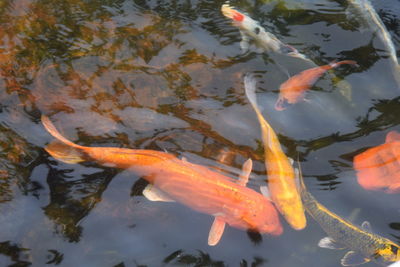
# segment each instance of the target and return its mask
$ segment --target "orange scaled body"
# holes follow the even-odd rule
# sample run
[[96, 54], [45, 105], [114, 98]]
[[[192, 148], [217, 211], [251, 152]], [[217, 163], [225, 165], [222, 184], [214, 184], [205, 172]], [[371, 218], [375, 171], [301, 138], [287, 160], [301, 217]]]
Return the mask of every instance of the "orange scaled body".
[[354, 157], [354, 167], [357, 171], [357, 176], [359, 184], [364, 188], [368, 190], [383, 190], [389, 193], [393, 193], [400, 192], [400, 134], [394, 131], [392, 131], [387, 134], [385, 143], [381, 145], [371, 148], [361, 153]]
[[338, 62], [334, 62], [330, 64], [305, 70], [294, 76], [289, 79], [280, 86], [280, 94], [278, 99], [275, 105], [275, 109], [280, 111], [285, 109], [287, 104], [293, 104], [299, 101], [304, 99], [304, 95], [305, 91], [309, 89], [325, 72], [340, 65], [345, 64], [351, 64], [355, 65], [357, 62], [350, 60], [345, 60]]
[[[177, 201], [195, 210], [215, 216], [215, 221], [209, 236], [214, 234], [222, 235], [225, 223], [237, 228], [254, 230], [263, 233], [278, 235], [283, 232], [276, 209], [265, 197], [253, 190], [244, 186], [247, 178], [242, 178], [236, 183], [230, 178], [209, 169], [203, 166], [191, 163], [185, 160], [181, 160], [168, 153], [151, 150], [132, 149], [105, 147], [87, 147], [78, 145], [68, 140], [61, 135], [47, 117], [42, 116], [42, 122], [49, 133], [58, 140], [48, 145], [45, 150], [55, 158], [68, 163], [74, 163], [86, 160], [94, 161], [102, 165], [130, 170], [141, 176], [172, 200]], [[212, 237], [214, 241], [209, 241], [209, 245], [215, 245], [220, 237]], [[212, 231], [220, 231], [220, 233], [212, 233]], [[248, 174], [252, 171], [250, 166]]]

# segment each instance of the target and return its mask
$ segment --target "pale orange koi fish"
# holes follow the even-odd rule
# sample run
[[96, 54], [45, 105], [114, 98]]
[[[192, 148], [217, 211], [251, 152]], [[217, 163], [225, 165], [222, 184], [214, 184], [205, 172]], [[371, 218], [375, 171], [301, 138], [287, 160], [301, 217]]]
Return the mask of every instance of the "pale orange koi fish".
[[386, 137], [385, 143], [375, 147], [373, 147], [355, 156], [353, 161], [354, 163], [354, 167], [357, 172], [358, 183], [364, 188], [368, 190], [382, 190], [388, 193], [396, 193], [400, 192], [400, 133], [391, 130]]
[[304, 99], [304, 94], [306, 90], [310, 89], [313, 84], [327, 71], [340, 65], [345, 64], [349, 64], [356, 65], [357, 63], [351, 60], [345, 60], [338, 62], [333, 62], [327, 65], [317, 67], [305, 70], [294, 76], [289, 79], [280, 86], [280, 92], [279, 97], [275, 105], [275, 109], [280, 111], [286, 109], [287, 104], [293, 104], [299, 101]]
[[[264, 145], [265, 163], [268, 176], [268, 183], [269, 193], [265, 193], [265, 196], [269, 194], [272, 200], [275, 204], [280, 212], [294, 229], [299, 230], [303, 229], [306, 225], [306, 220], [304, 208], [300, 197], [298, 184], [296, 184], [296, 173], [289, 158], [283, 153], [280, 143], [276, 134], [272, 128], [262, 115], [258, 107], [255, 93], [256, 87], [256, 82], [253, 77], [246, 75], [244, 79], [245, 93], [257, 115], [261, 128], [262, 134], [262, 138]], [[264, 187], [261, 191], [265, 191]]]
[[42, 122], [47, 131], [56, 139], [45, 148], [48, 153], [58, 160], [68, 163], [76, 163], [84, 161], [94, 161], [104, 166], [121, 168], [130, 170], [141, 176], [150, 183], [143, 193], [148, 199], [155, 201], [177, 201], [197, 211], [208, 214], [213, 215], [215, 219], [210, 231], [208, 245], [217, 245], [222, 235], [226, 223], [236, 228], [253, 230], [258, 232], [279, 235], [283, 232], [276, 209], [269, 200], [259, 193], [245, 186], [252, 168], [252, 163], [250, 159], [244, 164], [241, 175], [236, 183], [230, 178], [209, 169], [203, 166], [191, 163], [184, 159], [180, 159], [169, 153], [151, 150], [104, 147], [87, 147], [76, 144], [68, 140], [59, 133], [48, 117], [42, 115]]

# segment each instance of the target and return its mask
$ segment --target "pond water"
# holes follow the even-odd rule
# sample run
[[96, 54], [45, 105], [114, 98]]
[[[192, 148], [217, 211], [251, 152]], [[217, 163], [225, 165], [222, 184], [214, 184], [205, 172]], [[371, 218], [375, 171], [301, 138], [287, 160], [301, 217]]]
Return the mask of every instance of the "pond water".
[[[280, 86], [287, 78], [282, 66], [292, 75], [309, 67], [299, 59], [261, 53], [253, 46], [246, 54], [240, 48], [240, 33], [219, 10], [224, 1], [198, 0], [145, 1], [141, 0], [86, 1], [80, 0], [5, 0], [0, 3], [0, 156], [0, 266], [254, 266], [340, 266], [340, 260], [346, 252], [319, 248], [318, 241], [327, 235], [309, 215], [307, 228], [296, 232], [281, 218], [285, 232], [279, 236], [250, 234], [228, 226], [219, 244], [214, 247], [207, 246], [207, 236], [214, 217], [193, 210], [179, 203], [150, 202], [141, 193], [147, 182], [132, 172], [102, 166], [92, 162], [65, 164], [51, 157], [43, 148], [53, 140], [41, 123], [41, 114], [47, 114], [65, 136], [81, 145], [149, 149], [165, 151], [201, 165], [220, 168], [236, 176], [246, 158], [253, 158], [254, 166], [248, 187], [256, 190], [267, 182], [259, 123], [244, 93], [243, 75], [249, 72], [257, 74], [257, 99], [264, 115], [277, 133], [286, 154], [293, 158], [299, 157], [308, 190], [326, 207], [357, 225], [368, 220], [377, 234], [400, 243], [400, 195], [366, 190], [358, 185], [352, 157], [366, 149], [384, 143], [386, 133], [392, 130], [400, 131], [400, 94], [384, 44], [374, 33], [355, 19], [348, 16], [348, 4], [342, 0], [232, 1], [232, 5], [248, 13], [282, 41], [295, 47], [320, 66], [335, 60], [353, 59], [359, 63], [356, 67], [344, 65], [322, 77], [306, 95], [307, 99], [279, 112], [274, 109]], [[398, 51], [400, 45], [400, 0], [371, 1], [389, 31]]]

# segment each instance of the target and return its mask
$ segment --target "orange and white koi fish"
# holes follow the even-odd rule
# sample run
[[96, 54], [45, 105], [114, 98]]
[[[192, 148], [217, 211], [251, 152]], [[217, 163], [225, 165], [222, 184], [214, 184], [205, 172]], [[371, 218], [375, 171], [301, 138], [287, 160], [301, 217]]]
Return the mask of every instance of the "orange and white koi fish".
[[292, 104], [296, 103], [301, 100], [304, 100], [304, 94], [306, 90], [310, 89], [313, 84], [327, 71], [340, 65], [345, 64], [358, 64], [354, 61], [350, 60], [345, 60], [338, 62], [333, 62], [327, 65], [317, 67], [305, 70], [294, 76], [289, 79], [280, 86], [280, 92], [279, 97], [275, 105], [275, 109], [280, 111], [286, 109], [287, 104]]
[[388, 193], [396, 193], [400, 192], [400, 134], [395, 131], [390, 131], [386, 137], [385, 143], [367, 150], [355, 156], [353, 161], [357, 174], [358, 183], [364, 188], [368, 190], [383, 190]]
[[58, 160], [68, 163], [76, 163], [84, 161], [94, 161], [104, 166], [128, 169], [143, 177], [150, 183], [143, 193], [148, 199], [155, 201], [177, 201], [197, 211], [208, 214], [213, 215], [215, 219], [210, 231], [208, 245], [217, 245], [222, 235], [226, 223], [236, 228], [252, 230], [279, 236], [283, 231], [276, 208], [263, 195], [245, 186], [252, 168], [252, 163], [250, 159], [244, 164], [241, 175], [236, 183], [232, 179], [211, 170], [203, 166], [191, 163], [184, 159], [180, 159], [169, 153], [151, 150], [133, 149], [106, 147], [87, 147], [76, 144], [68, 140], [59, 133], [48, 117], [42, 115], [42, 122], [47, 131], [56, 139], [45, 148], [48, 153]]
[[245, 93], [257, 115], [261, 127], [262, 135], [262, 139], [264, 144], [265, 164], [267, 169], [268, 179], [268, 183], [269, 193], [265, 192], [265, 188], [261, 188], [261, 190], [265, 195], [269, 194], [272, 200], [275, 204], [280, 212], [294, 229], [299, 230], [303, 229], [306, 225], [306, 220], [305, 213], [296, 182], [296, 174], [295, 170], [292, 166], [293, 161], [290, 160], [283, 152], [277, 136], [272, 128], [262, 115], [258, 107], [255, 93], [256, 87], [256, 82], [254, 78], [248, 75], [246, 75], [244, 79]]
[[276, 53], [298, 58], [314, 63], [304, 55], [300, 53], [297, 49], [280, 41], [276, 36], [271, 33], [266, 31], [259, 23], [245, 14], [237, 10], [226, 3], [222, 5], [221, 10], [224, 16], [232, 20], [234, 25], [239, 28], [241, 34], [242, 40], [240, 44], [242, 50], [247, 51], [249, 47], [250, 38], [254, 40], [257, 46], [258, 46], [265, 52], [272, 51]]

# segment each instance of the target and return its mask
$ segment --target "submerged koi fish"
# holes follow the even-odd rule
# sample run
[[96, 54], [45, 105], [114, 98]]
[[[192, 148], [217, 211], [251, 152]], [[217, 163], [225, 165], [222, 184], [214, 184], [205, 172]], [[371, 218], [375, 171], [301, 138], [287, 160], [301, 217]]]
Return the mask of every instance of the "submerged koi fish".
[[346, 60], [338, 62], [333, 62], [327, 65], [317, 67], [305, 70], [294, 76], [289, 79], [280, 86], [280, 92], [279, 97], [275, 105], [275, 109], [281, 111], [285, 109], [287, 104], [293, 104], [299, 101], [304, 99], [304, 94], [306, 90], [310, 89], [313, 84], [327, 71], [340, 65], [345, 64], [358, 64], [354, 61], [350, 60]]
[[269, 192], [265, 192], [266, 188], [260, 188], [265, 195], [269, 195], [275, 204], [280, 212], [294, 229], [298, 230], [303, 229], [306, 225], [305, 213], [298, 190], [295, 179], [295, 171], [291, 164], [291, 161], [283, 152], [277, 136], [272, 128], [262, 115], [258, 107], [255, 93], [256, 87], [256, 82], [253, 77], [246, 75], [244, 79], [245, 93], [257, 115], [261, 127], [262, 135], [262, 139], [264, 144], [265, 164], [267, 169], [268, 179], [268, 187]]
[[271, 51], [281, 54], [302, 59], [310, 62], [314, 63], [304, 55], [300, 53], [297, 49], [280, 41], [276, 36], [271, 33], [266, 31], [259, 23], [243, 13], [239, 12], [228, 4], [222, 4], [221, 10], [224, 16], [232, 20], [235, 26], [239, 28], [241, 34], [242, 40], [240, 44], [242, 50], [247, 51], [249, 47], [250, 38], [252, 38], [256, 43], [264, 52]]
[[360, 21], [376, 33], [377, 35], [382, 41], [385, 47], [389, 53], [389, 57], [393, 67], [392, 71], [398, 85], [400, 85], [400, 67], [397, 56], [396, 49], [389, 32], [382, 21], [372, 5], [369, 0], [348, 0], [348, 2], [354, 7], [356, 15], [358, 13], [357, 19]]
[[318, 202], [306, 189], [302, 176], [300, 171], [299, 176], [301, 197], [308, 213], [319, 223], [323, 230], [327, 233], [328, 237], [321, 239], [318, 245], [323, 248], [336, 249], [350, 249], [341, 260], [342, 266], [352, 266], [362, 264], [371, 261], [384, 265], [400, 260], [400, 246], [388, 239], [373, 233], [372, 233], [370, 224], [366, 221], [362, 223], [361, 228], [340, 217]]
[[395, 131], [392, 131], [387, 134], [386, 139], [384, 144], [371, 148], [359, 154], [354, 157], [354, 168], [356, 169], [358, 182], [362, 187], [368, 190], [383, 190], [389, 193], [395, 193], [400, 192], [400, 134]]
[[210, 231], [208, 245], [217, 245], [222, 235], [226, 223], [236, 228], [252, 230], [279, 236], [283, 230], [276, 209], [264, 196], [245, 186], [252, 168], [252, 163], [250, 159], [244, 164], [242, 174], [236, 184], [232, 179], [215, 172], [203, 166], [191, 163], [185, 160], [181, 160], [169, 153], [151, 150], [133, 149], [106, 147], [87, 147], [76, 144], [68, 140], [59, 133], [48, 117], [42, 115], [42, 122], [47, 131], [56, 139], [45, 148], [48, 153], [58, 160], [68, 163], [76, 163], [84, 161], [94, 161], [104, 166], [128, 169], [143, 177], [150, 183], [143, 193], [148, 199], [155, 201], [177, 201], [197, 211], [208, 214], [213, 215], [215, 219]]

